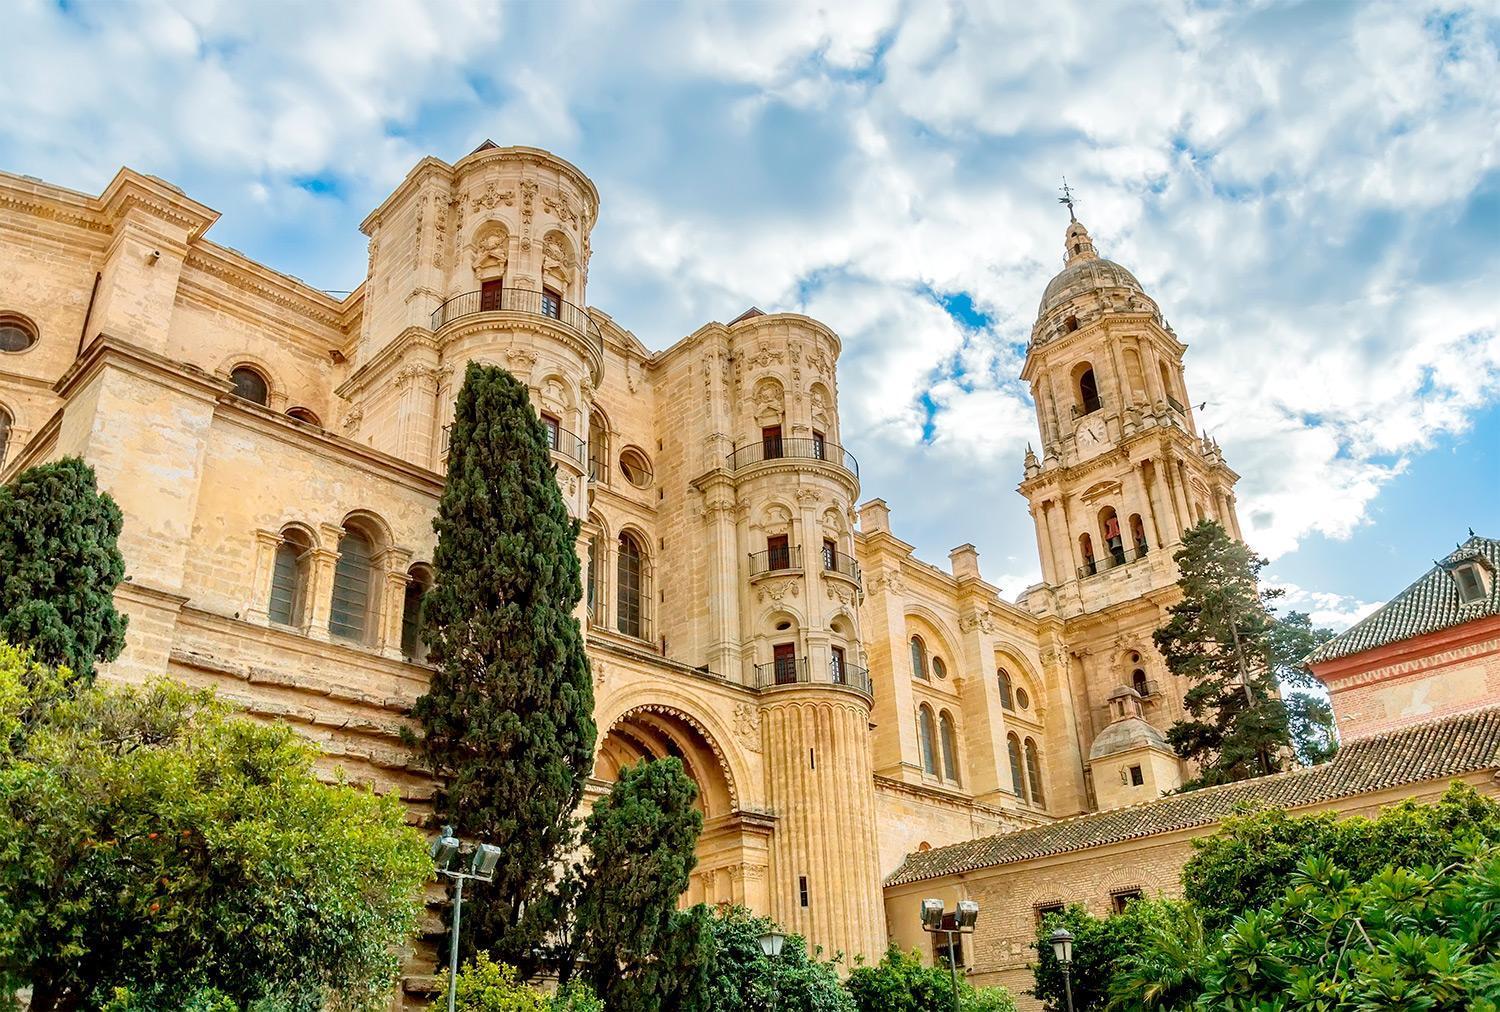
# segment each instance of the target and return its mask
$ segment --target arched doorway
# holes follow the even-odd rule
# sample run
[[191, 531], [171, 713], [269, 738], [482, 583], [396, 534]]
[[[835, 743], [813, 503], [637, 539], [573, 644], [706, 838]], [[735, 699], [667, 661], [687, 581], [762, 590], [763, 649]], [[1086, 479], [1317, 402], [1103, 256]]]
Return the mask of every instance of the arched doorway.
[[681, 903], [743, 904], [758, 912], [768, 912], [767, 871], [769, 864], [769, 837], [774, 820], [762, 813], [742, 810], [729, 762], [713, 736], [700, 721], [679, 708], [664, 704], [643, 704], [626, 711], [610, 725], [597, 752], [590, 790], [592, 797], [602, 796], [618, 778], [620, 771], [644, 759], [677, 758], [699, 790], [696, 806], [705, 819], [697, 850], [698, 861]]

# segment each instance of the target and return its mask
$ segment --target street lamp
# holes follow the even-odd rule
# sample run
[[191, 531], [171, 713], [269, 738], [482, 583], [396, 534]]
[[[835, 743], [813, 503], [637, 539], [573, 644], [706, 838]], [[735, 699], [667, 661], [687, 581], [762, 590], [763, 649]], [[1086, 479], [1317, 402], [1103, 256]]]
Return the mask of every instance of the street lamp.
[[461, 843], [454, 833], [452, 825], [445, 825], [440, 834], [430, 845], [430, 851], [437, 873], [453, 880], [455, 884], [453, 920], [450, 935], [448, 1012], [454, 1012], [456, 999], [456, 987], [461, 911], [464, 883], [469, 880], [492, 883], [501, 853], [501, 848], [487, 844], [478, 844], [465, 856]]
[[952, 985], [954, 1012], [959, 1012], [960, 1004], [955, 952], [954, 935], [973, 934], [979, 911], [978, 903], [971, 900], [960, 900], [952, 914], [945, 913], [943, 900], [930, 898], [922, 900], [920, 914], [923, 930], [929, 933], [946, 935]]
[[1051, 935], [1049, 940], [1053, 948], [1054, 954], [1063, 971], [1068, 1012], [1073, 1012], [1074, 1007], [1071, 989], [1071, 964], [1073, 960], [1073, 945], [1074, 937], [1066, 928], [1059, 927]]
[[[776, 959], [781, 955], [786, 939], [786, 935], [772, 928], [760, 936], [759, 942], [763, 953], [768, 959]], [[775, 1012], [777, 1002], [776, 979], [773, 973], [770, 992], [771, 1012]]]

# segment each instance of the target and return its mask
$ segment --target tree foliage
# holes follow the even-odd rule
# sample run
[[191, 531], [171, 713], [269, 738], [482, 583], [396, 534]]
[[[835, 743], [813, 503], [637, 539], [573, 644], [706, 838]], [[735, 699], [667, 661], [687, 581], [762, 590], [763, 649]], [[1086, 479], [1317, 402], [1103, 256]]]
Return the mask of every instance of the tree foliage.
[[787, 935], [781, 953], [774, 959], [763, 954], [760, 937], [778, 928], [769, 917], [757, 917], [741, 906], [717, 912], [709, 922], [714, 948], [705, 992], [697, 1006], [713, 1012], [855, 1012], [854, 1000], [840, 983], [835, 964], [809, 955], [804, 938]]
[[209, 695], [161, 681], [134, 690], [92, 686], [65, 693], [63, 681], [10, 648], [0, 648], [0, 725], [8, 734], [0, 769], [0, 991], [33, 988], [32, 1008], [41, 1012], [123, 1002], [125, 1007], [172, 1009], [210, 1001], [210, 988], [238, 1007], [269, 999], [294, 1012], [311, 1012], [333, 1002], [352, 1008], [376, 1007], [385, 1000], [398, 969], [397, 948], [412, 935], [431, 863], [399, 800], [317, 780], [312, 765], [316, 751], [285, 728], [233, 717]]
[[1193, 915], [1182, 902], [1145, 898], [1130, 902], [1123, 912], [1103, 918], [1095, 917], [1079, 904], [1045, 918], [1038, 928], [1034, 946], [1039, 958], [1033, 967], [1034, 985], [1031, 993], [1055, 1009], [1065, 1008], [1065, 984], [1062, 969], [1055, 957], [1049, 938], [1061, 926], [1075, 935], [1071, 973], [1073, 1001], [1078, 1012], [1106, 1009], [1110, 982], [1116, 970], [1144, 953], [1144, 938], [1151, 929], [1159, 927], [1168, 934], [1190, 937], [1195, 931], [1201, 936], [1201, 927], [1195, 927]]
[[1287, 889], [1298, 866], [1309, 857], [1326, 855], [1357, 882], [1366, 881], [1387, 865], [1406, 868], [1454, 859], [1463, 840], [1471, 837], [1500, 845], [1500, 803], [1463, 784], [1453, 784], [1436, 804], [1422, 804], [1408, 800], [1384, 810], [1374, 819], [1356, 816], [1339, 819], [1332, 813], [1293, 815], [1281, 809], [1253, 809], [1225, 820], [1214, 835], [1193, 840], [1194, 853], [1181, 872], [1185, 894], [1194, 902], [1210, 930], [1221, 930], [1245, 910], [1268, 906]]
[[422, 605], [430, 658], [437, 666], [428, 691], [415, 705], [425, 757], [440, 780], [436, 814], [464, 835], [500, 846], [503, 855], [494, 882], [466, 896], [462, 934], [465, 951], [484, 948], [530, 977], [563, 913], [557, 872], [577, 839], [574, 813], [591, 769], [595, 735], [592, 682], [574, 609], [583, 593], [575, 545], [579, 526], [568, 515], [557, 484], [545, 434], [524, 387], [503, 369], [470, 363], [458, 400], [450, 440], [448, 477], [434, 526], [439, 538], [434, 558], [435, 584]]
[[[455, 994], [455, 1012], [603, 1012], [604, 1007], [586, 986], [576, 982], [560, 989], [556, 995], [547, 996], [519, 981], [515, 968], [491, 960], [486, 952], [478, 952], [474, 960], [460, 967]], [[446, 995], [449, 988], [449, 974], [445, 968], [436, 980], [439, 995]]]
[[[950, 1012], [954, 1008], [952, 975], [946, 966], [924, 966], [921, 957], [915, 952], [904, 952], [893, 944], [877, 965], [856, 967], [845, 983], [859, 1012]], [[958, 983], [960, 1012], [1015, 1012], [1014, 998], [1002, 988], [975, 989], [960, 973]]]
[[588, 853], [581, 870], [582, 886], [575, 918], [576, 948], [590, 982], [611, 1012], [640, 1012], [681, 1007], [705, 991], [712, 942], [705, 908], [679, 912], [676, 903], [688, 885], [704, 817], [694, 806], [698, 790], [676, 757], [645, 761], [623, 770], [608, 794], [597, 802], [587, 818], [583, 837]]
[[94, 470], [81, 459], [71, 457], [26, 469], [0, 489], [0, 639], [31, 649], [34, 658], [43, 664], [67, 666], [83, 684], [92, 680], [95, 662], [113, 660], [122, 650], [127, 619], [114, 608], [113, 592], [124, 576], [124, 563], [116, 543], [122, 527], [122, 514], [110, 495], [98, 491]]
[[[1115, 981], [1116, 1007], [1184, 1012], [1361, 1012], [1368, 1010], [1420, 1010], [1424, 1012], [1493, 1012], [1500, 1007], [1500, 847], [1469, 840], [1456, 861], [1442, 866], [1387, 867], [1362, 883], [1326, 856], [1308, 857], [1299, 864], [1285, 893], [1269, 907], [1249, 910], [1233, 922], [1200, 956], [1178, 962], [1170, 958], [1129, 968]], [[1151, 999], [1163, 968], [1179, 983], [1167, 1000]]]
[[1191, 683], [1183, 698], [1187, 716], [1169, 729], [1166, 737], [1178, 754], [1199, 764], [1199, 776], [1184, 785], [1185, 789], [1246, 779], [1280, 771], [1285, 766], [1284, 753], [1293, 746], [1293, 713], [1305, 743], [1297, 750], [1315, 761], [1332, 754], [1331, 711], [1317, 698], [1300, 694], [1292, 711], [1279, 695], [1278, 675], [1288, 675], [1296, 681], [1301, 659], [1325, 634], [1312, 629], [1305, 616], [1293, 615], [1278, 624], [1270, 604], [1283, 592], [1259, 587], [1259, 575], [1266, 562], [1213, 521], [1203, 521], [1184, 533], [1182, 548], [1174, 556], [1180, 571], [1181, 600], [1171, 608], [1169, 620], [1153, 635], [1170, 671]]

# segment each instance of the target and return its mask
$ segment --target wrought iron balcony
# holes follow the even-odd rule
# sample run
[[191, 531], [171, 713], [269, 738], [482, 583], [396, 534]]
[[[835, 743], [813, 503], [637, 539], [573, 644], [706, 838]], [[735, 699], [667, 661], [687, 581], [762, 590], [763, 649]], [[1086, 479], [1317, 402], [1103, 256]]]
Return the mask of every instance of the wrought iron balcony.
[[[566, 457], [575, 462], [581, 467], [584, 462], [586, 451], [586, 443], [577, 435], [565, 429], [557, 429], [545, 428], [550, 450]], [[445, 458], [449, 451], [451, 442], [452, 422], [441, 427], [439, 442], [439, 456]]]
[[783, 657], [768, 663], [758, 664], [754, 667], [755, 687], [760, 688], [809, 682], [807, 658]]
[[852, 556], [825, 547], [821, 554], [821, 564], [824, 572], [840, 575], [854, 582], [858, 587], [862, 588], [862, 571], [860, 565]]
[[554, 297], [548, 293], [518, 288], [505, 288], [498, 291], [472, 291], [455, 296], [445, 301], [431, 316], [430, 328], [436, 331], [461, 318], [483, 312], [514, 312], [552, 319], [578, 335], [602, 357], [603, 353], [603, 339], [601, 330], [584, 308]]
[[868, 669], [845, 662], [841, 664], [836, 660], [831, 659], [826, 671], [818, 673], [811, 672], [807, 658], [784, 657], [771, 662], [754, 665], [754, 686], [759, 689], [798, 684], [820, 684], [839, 685], [854, 689], [873, 699], [873, 689]]
[[752, 577], [779, 572], [797, 573], [802, 571], [803, 567], [801, 552], [799, 546], [781, 546], [771, 548], [766, 551], [749, 554], [749, 573]]
[[729, 470], [738, 470], [752, 464], [781, 459], [820, 461], [840, 466], [858, 478], [859, 470], [857, 461], [853, 455], [838, 445], [817, 437], [768, 437], [738, 447], [726, 457]]
[[1142, 542], [1132, 549], [1123, 547], [1115, 552], [1107, 553], [1102, 557], [1086, 563], [1078, 568], [1078, 578], [1083, 579], [1138, 560], [1149, 555], [1149, 544]]

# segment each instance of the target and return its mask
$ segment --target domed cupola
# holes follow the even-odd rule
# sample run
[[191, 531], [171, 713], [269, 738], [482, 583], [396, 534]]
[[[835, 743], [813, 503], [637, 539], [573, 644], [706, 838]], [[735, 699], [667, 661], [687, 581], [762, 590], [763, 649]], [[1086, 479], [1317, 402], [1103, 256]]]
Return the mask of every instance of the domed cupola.
[[1156, 306], [1130, 271], [1115, 262], [1100, 257], [1085, 226], [1074, 218], [1065, 233], [1065, 267], [1049, 283], [1044, 291], [1032, 337], [1033, 343], [1039, 343], [1072, 331], [1101, 312], [1113, 310], [1156, 312]]

